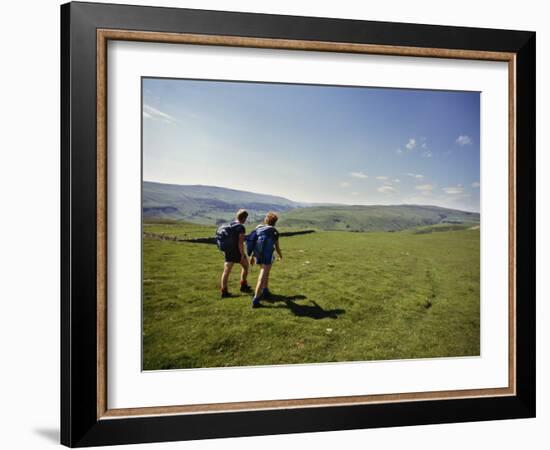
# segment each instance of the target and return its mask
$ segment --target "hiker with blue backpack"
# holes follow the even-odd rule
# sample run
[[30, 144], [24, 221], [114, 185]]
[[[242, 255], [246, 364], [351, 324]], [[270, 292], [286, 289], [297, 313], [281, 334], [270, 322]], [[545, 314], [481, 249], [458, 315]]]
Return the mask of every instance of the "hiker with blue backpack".
[[276, 252], [281, 260], [283, 257], [279, 244], [279, 234], [275, 226], [279, 216], [273, 212], [268, 212], [262, 224], [258, 225], [254, 231], [247, 237], [247, 252], [251, 257], [251, 264], [257, 263], [261, 268], [258, 279], [252, 304], [253, 309], [261, 306], [260, 299], [269, 299], [271, 295], [268, 287], [270, 270], [274, 261]]
[[247, 281], [249, 265], [244, 246], [246, 231], [244, 225], [248, 216], [248, 212], [241, 208], [236, 215], [236, 219], [230, 223], [221, 225], [217, 230], [216, 236], [216, 240], [218, 247], [224, 254], [225, 261], [224, 268], [221, 278], [221, 298], [232, 297], [228, 290], [228, 280], [234, 264], [239, 263], [242, 268], [241, 272], [240, 289], [241, 292], [250, 293], [252, 290]]

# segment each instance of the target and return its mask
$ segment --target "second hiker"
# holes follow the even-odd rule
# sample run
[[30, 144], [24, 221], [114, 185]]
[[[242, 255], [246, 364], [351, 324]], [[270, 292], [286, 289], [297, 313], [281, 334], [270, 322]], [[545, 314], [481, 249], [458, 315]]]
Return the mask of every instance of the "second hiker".
[[252, 304], [253, 308], [261, 307], [260, 302], [261, 298], [268, 299], [271, 295], [268, 287], [270, 271], [275, 258], [275, 251], [281, 260], [283, 258], [279, 243], [279, 234], [275, 226], [279, 216], [273, 212], [268, 212], [262, 224], [258, 225], [248, 238], [247, 245], [249, 248], [249, 254], [253, 254], [251, 261], [254, 264], [254, 258], [261, 268], [258, 279]]
[[232, 296], [228, 290], [228, 279], [234, 264], [239, 263], [242, 268], [241, 273], [240, 292], [252, 292], [252, 288], [248, 285], [247, 280], [249, 265], [244, 249], [245, 233], [246, 231], [244, 225], [248, 216], [248, 212], [241, 208], [236, 215], [236, 219], [228, 224], [221, 225], [217, 231], [216, 239], [219, 249], [223, 252], [225, 257], [224, 268], [221, 278], [221, 297], [224, 298]]

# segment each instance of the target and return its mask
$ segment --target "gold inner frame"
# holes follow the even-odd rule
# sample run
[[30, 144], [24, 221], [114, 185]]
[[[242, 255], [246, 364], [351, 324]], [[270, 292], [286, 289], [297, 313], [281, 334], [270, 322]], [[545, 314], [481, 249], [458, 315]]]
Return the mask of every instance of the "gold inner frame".
[[[516, 104], [516, 53], [436, 48], [429, 48], [349, 43], [276, 39], [231, 36], [170, 33], [106, 29], [97, 29], [97, 207], [97, 419], [110, 419], [132, 416], [209, 413], [269, 409], [281, 409], [428, 400], [437, 400], [480, 397], [511, 396], [516, 394], [516, 299], [515, 295], [516, 279], [516, 184], [515, 156]], [[242, 47], [387, 55], [499, 61], [508, 62], [509, 86], [509, 121], [508, 125], [509, 143], [509, 170], [508, 191], [509, 221], [508, 228], [509, 268], [508, 304], [509, 354], [508, 387], [496, 388], [348, 396], [203, 404], [109, 409], [107, 402], [107, 231], [107, 46], [108, 40], [114, 40]]]

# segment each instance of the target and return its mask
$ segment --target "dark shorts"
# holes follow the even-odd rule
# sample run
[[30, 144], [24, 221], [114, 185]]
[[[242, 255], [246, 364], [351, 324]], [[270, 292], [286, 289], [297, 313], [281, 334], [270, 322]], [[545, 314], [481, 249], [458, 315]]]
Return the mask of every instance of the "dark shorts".
[[271, 265], [274, 261], [274, 251], [269, 252], [265, 250], [263, 255], [259, 257], [256, 257], [256, 263], [260, 265], [264, 264], [265, 265]]
[[233, 249], [229, 251], [224, 252], [225, 258], [225, 262], [240, 263], [241, 259], [241, 254], [237, 248]]

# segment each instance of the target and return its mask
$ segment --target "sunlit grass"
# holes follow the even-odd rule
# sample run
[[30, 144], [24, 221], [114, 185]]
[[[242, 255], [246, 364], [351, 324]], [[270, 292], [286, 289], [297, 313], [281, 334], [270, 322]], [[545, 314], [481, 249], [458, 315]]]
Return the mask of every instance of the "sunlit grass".
[[[270, 288], [277, 296], [273, 302], [263, 302], [265, 308], [251, 309], [251, 296], [238, 293], [238, 271], [236, 266], [230, 280], [230, 290], [237, 296], [222, 301], [219, 297], [219, 279], [223, 265], [223, 256], [214, 245], [164, 241], [148, 238], [143, 240], [143, 357], [145, 370], [177, 368], [262, 365], [322, 362], [400, 359], [479, 355], [480, 332], [479, 277], [479, 229], [421, 234], [410, 232], [382, 233], [319, 232], [280, 239], [284, 260], [273, 265]], [[213, 227], [184, 224], [146, 224], [143, 230], [186, 238], [213, 236]], [[253, 267], [250, 280], [254, 285], [259, 268]]]

